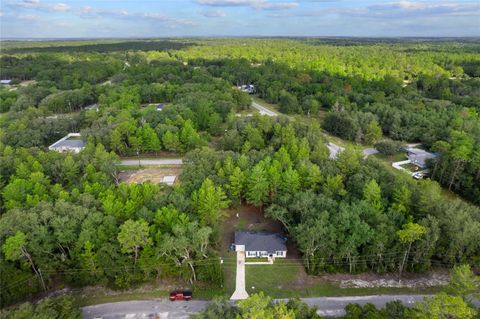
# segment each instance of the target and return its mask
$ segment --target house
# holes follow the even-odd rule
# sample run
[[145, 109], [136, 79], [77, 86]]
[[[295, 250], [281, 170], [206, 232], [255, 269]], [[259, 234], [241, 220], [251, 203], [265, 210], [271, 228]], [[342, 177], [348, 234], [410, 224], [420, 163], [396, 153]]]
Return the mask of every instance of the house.
[[233, 245], [236, 251], [245, 251], [246, 257], [249, 258], [258, 258], [263, 257], [271, 259], [278, 258], [285, 258], [287, 254], [286, 239], [278, 234], [277, 233], [257, 232], [250, 232], [236, 231]]
[[426, 168], [426, 161], [430, 159], [433, 159], [437, 157], [437, 154], [431, 153], [421, 149], [417, 148], [406, 148], [407, 157], [411, 164], [413, 164], [421, 168]]
[[247, 85], [243, 85], [236, 87], [239, 89], [244, 92], [249, 93], [247, 94], [251, 94], [255, 93], [255, 86], [253, 84], [249, 84]]
[[162, 111], [165, 106], [165, 104], [161, 103], [157, 104], [155, 104], [156, 111]]
[[79, 133], [69, 133], [69, 134], [53, 144], [49, 146], [49, 150], [53, 150], [59, 152], [69, 152], [78, 153], [84, 148], [85, 144], [85, 143], [81, 138], [81, 134]]
[[13, 80], [6, 79], [2, 79], [4, 80], [0, 80], [0, 84], [3, 85], [10, 85], [12, 81]]

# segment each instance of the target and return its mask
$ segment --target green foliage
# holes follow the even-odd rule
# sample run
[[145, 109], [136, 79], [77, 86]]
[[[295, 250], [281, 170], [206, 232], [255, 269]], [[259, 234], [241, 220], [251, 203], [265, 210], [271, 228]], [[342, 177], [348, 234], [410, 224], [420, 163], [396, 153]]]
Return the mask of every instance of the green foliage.
[[463, 298], [467, 302], [472, 300], [472, 298], [476, 298], [480, 297], [480, 278], [473, 273], [469, 265], [462, 265], [458, 266], [455, 266], [451, 272], [450, 278], [450, 282], [447, 288], [447, 293], [455, 296], [459, 296]]
[[477, 313], [474, 309], [470, 308], [466, 302], [461, 297], [455, 296], [450, 296], [445, 293], [440, 293], [431, 298], [427, 298], [422, 302], [417, 304], [415, 308], [418, 310], [415, 317], [421, 319], [447, 318], [458, 319], [470, 319], [475, 317]]
[[8, 311], [0, 311], [0, 317], [7, 319], [41, 319], [45, 318], [58, 319], [78, 319], [82, 318], [81, 310], [74, 300], [72, 296], [64, 296], [53, 299], [49, 298], [42, 299], [39, 303], [34, 305], [27, 303], [22, 304], [16, 309]]
[[192, 201], [201, 221], [202, 225], [211, 226], [218, 225], [226, 215], [228, 214], [223, 210], [229, 206], [229, 202], [221, 186], [215, 186], [211, 180], [208, 177], [202, 184], [199, 190], [194, 192], [192, 195]]

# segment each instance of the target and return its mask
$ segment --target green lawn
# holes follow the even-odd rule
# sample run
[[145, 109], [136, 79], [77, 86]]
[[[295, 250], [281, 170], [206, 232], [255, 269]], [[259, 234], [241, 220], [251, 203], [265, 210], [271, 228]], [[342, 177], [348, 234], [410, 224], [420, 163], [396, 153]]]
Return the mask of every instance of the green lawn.
[[280, 298], [289, 296], [291, 292], [288, 286], [297, 279], [301, 267], [298, 263], [283, 259], [276, 259], [272, 265], [246, 265], [246, 289], [248, 293], [254, 293], [260, 291], [262, 291], [269, 295]]
[[[439, 292], [443, 287], [421, 288], [384, 288], [380, 287], [374, 288], [340, 288], [337, 284], [324, 280], [308, 276], [302, 278], [301, 273], [301, 269], [302, 265], [293, 261], [289, 260], [276, 259], [273, 265], [246, 265], [246, 289], [249, 294], [261, 291], [274, 298], [311, 297], [334, 296], [375, 295], [373, 294], [429, 294]], [[300, 278], [300, 282], [296, 280]]]

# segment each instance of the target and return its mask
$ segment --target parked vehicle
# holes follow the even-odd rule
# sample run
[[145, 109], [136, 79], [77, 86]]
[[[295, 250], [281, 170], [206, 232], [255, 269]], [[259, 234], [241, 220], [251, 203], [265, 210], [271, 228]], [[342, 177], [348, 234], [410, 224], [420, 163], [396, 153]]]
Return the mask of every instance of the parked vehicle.
[[174, 291], [170, 293], [170, 295], [169, 299], [172, 301], [180, 300], [184, 300], [188, 301], [192, 299], [192, 292], [188, 291], [180, 290], [176, 291]]

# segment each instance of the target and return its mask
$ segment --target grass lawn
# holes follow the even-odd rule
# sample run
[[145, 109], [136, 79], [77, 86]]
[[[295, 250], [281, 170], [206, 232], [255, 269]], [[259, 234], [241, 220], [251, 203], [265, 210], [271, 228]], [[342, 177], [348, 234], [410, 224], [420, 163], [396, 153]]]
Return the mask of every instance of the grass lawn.
[[249, 294], [261, 291], [271, 296], [279, 298], [291, 296], [291, 291], [288, 287], [290, 283], [296, 280], [299, 274], [301, 265], [295, 262], [283, 259], [276, 259], [272, 265], [246, 265], [246, 289]]
[[313, 277], [308, 276], [305, 278], [301, 279], [302, 265], [287, 259], [287, 260], [276, 259], [273, 265], [246, 265], [246, 290], [250, 294], [262, 291], [266, 294], [274, 298], [311, 297], [336, 296], [371, 295], [380, 294], [431, 294], [440, 291], [443, 287], [419, 288], [390, 288], [386, 287], [366, 288], [341, 288], [335, 283], [324, 280], [317, 280]]
[[407, 160], [407, 159], [404, 152], [400, 152], [398, 153], [393, 155], [389, 155], [389, 156], [378, 153], [373, 155], [375, 157], [383, 161], [385, 161], [389, 163], [391, 167], [391, 165], [392, 163], [402, 161]]
[[420, 170], [419, 167], [413, 164], [404, 164], [406, 165], [402, 165], [400, 166], [411, 172], [415, 172]]
[[234, 252], [229, 252], [224, 254], [223, 259], [224, 257], [224, 262], [222, 265], [223, 272], [224, 276], [224, 290], [227, 297], [230, 297], [233, 293], [235, 289], [236, 281], [236, 253]]

